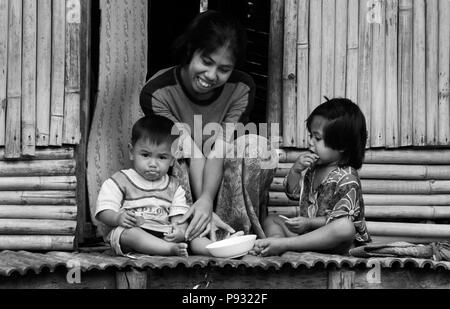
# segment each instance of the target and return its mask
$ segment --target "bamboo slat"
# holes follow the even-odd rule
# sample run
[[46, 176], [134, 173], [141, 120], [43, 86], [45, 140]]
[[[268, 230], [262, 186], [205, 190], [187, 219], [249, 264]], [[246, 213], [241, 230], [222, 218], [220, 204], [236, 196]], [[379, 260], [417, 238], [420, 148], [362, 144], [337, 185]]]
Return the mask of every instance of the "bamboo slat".
[[336, 0], [335, 5], [335, 56], [334, 79], [334, 97], [346, 97], [346, 86], [347, 62], [348, 28], [347, 30], [348, 22], [348, 0]]
[[34, 236], [0, 235], [0, 250], [23, 250], [40, 251], [69, 250], [73, 250], [75, 245], [75, 236], [47, 236], [49, 235]]
[[39, 0], [38, 5], [38, 31], [37, 52], [37, 56], [39, 60], [37, 64], [37, 94], [36, 129], [37, 133], [36, 138], [36, 146], [49, 146], [50, 126], [50, 112], [51, 90], [51, 68], [52, 56], [51, 52], [52, 40], [52, 0]]
[[399, 206], [401, 205], [394, 206], [390, 205], [382, 206], [373, 206], [365, 205], [365, 217], [369, 219], [425, 219], [429, 220], [450, 219], [450, 207], [443, 206], [439, 207], [427, 206]]
[[298, 27], [297, 34], [298, 32], [297, 51], [297, 117], [296, 121], [297, 125], [297, 141], [298, 147], [307, 147], [308, 143], [308, 136], [305, 121], [307, 118], [309, 113], [308, 109], [309, 67], [309, 39], [308, 34], [309, 30], [309, 0], [299, 0], [298, 7]]
[[[29, 159], [36, 160], [57, 160], [74, 159], [74, 149], [72, 148], [49, 148], [45, 149], [37, 149], [35, 153], [35, 156], [31, 158], [23, 157], [20, 159], [23, 160]], [[4, 149], [0, 149], [0, 161], [3, 161], [5, 158]]]
[[[434, 166], [432, 165], [388, 165], [390, 166], [375, 164], [365, 164], [358, 173], [361, 179], [375, 179], [420, 180], [430, 179], [431, 180], [450, 180], [450, 166], [446, 165], [441, 166], [439, 165]], [[276, 171], [276, 177], [285, 177], [288, 173], [293, 164], [291, 163], [280, 163]]]
[[425, 50], [426, 42], [426, 19], [425, 0], [415, 0], [413, 8], [413, 88], [413, 94], [412, 98], [413, 110], [413, 144], [416, 146], [422, 146], [426, 144], [426, 54]]
[[22, 110], [21, 114], [22, 118], [21, 124], [22, 128], [22, 155], [34, 156], [36, 144], [36, 87], [37, 78], [36, 74], [37, 56], [37, 0], [23, 0], [23, 46], [22, 79]]
[[77, 206], [33, 206], [11, 205], [0, 205], [0, 219], [35, 219], [58, 220], [77, 220]]
[[[364, 194], [363, 197], [366, 205], [403, 205], [418, 206], [422, 205], [429, 206], [450, 206], [450, 195], [446, 194], [432, 195], [397, 195], [375, 194]], [[297, 206], [299, 201], [294, 201], [287, 198], [286, 194], [283, 192], [274, 192], [272, 190], [269, 194], [269, 201], [268, 205], [273, 206]]]
[[358, 61], [359, 39], [359, 0], [348, 0], [348, 37], [347, 54], [346, 93], [346, 97], [353, 101], [353, 102], [357, 102], [358, 84]]
[[0, 219], [0, 234], [5, 235], [72, 235], [75, 233], [76, 225], [76, 221], [62, 220], [22, 219]]
[[[371, 126], [371, 117], [370, 110], [371, 112], [372, 86], [372, 61], [373, 45], [372, 47], [373, 39], [372, 28], [367, 19], [368, 9], [366, 0], [360, 4], [359, 31], [359, 47], [358, 78], [358, 97], [357, 102], [365, 116], [368, 130]], [[370, 134], [368, 134], [367, 146], [371, 144], [370, 139]]]
[[284, 39], [284, 50], [283, 73], [283, 145], [287, 147], [297, 146], [297, 113], [296, 86], [297, 78], [296, 74], [297, 56], [297, 46], [298, 4], [298, 0], [285, 0], [285, 16]]
[[[450, 165], [450, 149], [418, 150], [372, 150], [366, 151], [364, 163], [367, 164], [407, 164], [430, 165]], [[280, 149], [278, 152], [279, 154], [279, 163], [293, 163], [298, 157], [303, 150]]]
[[75, 175], [76, 168], [76, 164], [74, 160], [60, 160], [56, 161], [50, 160], [43, 160], [41, 161], [20, 161], [14, 162], [4, 161], [0, 161], [0, 177], [38, 176], [56, 176], [71, 175]]
[[374, 23], [371, 25], [372, 29], [372, 40], [373, 51], [372, 60], [372, 90], [371, 111], [370, 115], [371, 119], [370, 133], [370, 145], [373, 147], [380, 147], [385, 145], [385, 131], [386, 121], [385, 122], [386, 113], [386, 35], [385, 17], [386, 4], [385, 0], [379, 1], [381, 13], [381, 23]]
[[[450, 207], [414, 206], [402, 206], [398, 205], [394, 206], [375, 206], [365, 205], [365, 219], [390, 220], [407, 219], [428, 220], [450, 219]], [[269, 214], [282, 215], [288, 217], [293, 217], [297, 216], [297, 206], [269, 206], [268, 209]]]
[[21, 97], [22, 93], [21, 84], [22, 52], [22, 0], [9, 1], [9, 18], [8, 41], [8, 67], [13, 69], [8, 69], [7, 88], [7, 105], [5, 143], [5, 157], [12, 159], [20, 157], [21, 151]]
[[322, 70], [321, 79], [321, 90], [322, 98], [325, 97], [331, 98], [335, 96], [334, 93], [335, 61], [335, 47], [336, 7], [336, 0], [322, 0], [322, 62], [321, 66]]
[[395, 195], [373, 194], [365, 194], [364, 197], [365, 204], [370, 205], [409, 205], [413, 206], [417, 205], [436, 206], [450, 206], [450, 195]]
[[[418, 195], [441, 194], [450, 194], [450, 181], [446, 180], [435, 181], [425, 180], [384, 180], [362, 179], [361, 181], [362, 189], [364, 194], [385, 194], [389, 195], [398, 194], [413, 194]], [[284, 178], [274, 178], [269, 189], [274, 192], [284, 192], [284, 186], [283, 184]]]
[[450, 181], [446, 180], [436, 181], [432, 180], [371, 180], [363, 179], [361, 182], [364, 195], [365, 194], [386, 194], [390, 195], [397, 194], [413, 194], [420, 195], [443, 194], [450, 194]]
[[66, 68], [64, 118], [63, 135], [63, 143], [75, 145], [79, 143], [81, 138], [80, 125], [80, 42], [81, 8], [80, 0], [66, 0], [67, 7], [66, 34]]
[[396, 223], [384, 222], [373, 222], [367, 221], [367, 227], [370, 234], [375, 236], [404, 236], [408, 237], [443, 238], [450, 238], [450, 225], [442, 224], [424, 224], [404, 223], [394, 222]]
[[64, 176], [46, 177], [40, 176], [42, 177], [0, 177], [0, 190], [2, 191], [25, 190], [30, 191], [47, 190], [76, 190], [77, 180], [75, 176]]
[[271, 11], [270, 26], [269, 45], [268, 68], [268, 86], [267, 115], [268, 123], [275, 123], [282, 124], [282, 104], [283, 96], [282, 86], [283, 49], [284, 27], [284, 0], [271, 0]]
[[413, 4], [412, 0], [399, 0], [399, 24], [398, 53], [399, 85], [400, 123], [400, 146], [408, 146], [412, 145], [413, 131], [412, 99], [413, 85], [413, 32], [412, 34], [413, 25], [412, 21], [413, 17]]
[[8, 42], [8, 0], [0, 0], [0, 146], [4, 146], [5, 144], [6, 117], [6, 110], [7, 88], [7, 60]]
[[398, 147], [400, 141], [398, 115], [398, 74], [398, 0], [387, 0], [386, 5], [386, 92], [385, 135], [386, 147]]
[[66, 1], [58, 1], [53, 1], [52, 14], [52, 69], [51, 90], [50, 133], [50, 140], [49, 145], [54, 146], [61, 146], [63, 141], [64, 102], [65, 90], [65, 38], [66, 32], [65, 28], [66, 5]]
[[322, 98], [321, 96], [322, 92], [321, 87], [322, 59], [321, 55], [322, 51], [322, 1], [318, 0], [312, 0], [310, 3], [310, 16], [315, 17], [310, 19], [309, 30], [309, 41], [310, 47], [309, 62], [309, 89], [308, 93], [309, 97], [308, 111], [313, 111], [316, 107], [322, 103]]
[[450, 1], [440, 0], [439, 7], [439, 114], [439, 138], [438, 143], [441, 145], [449, 145], [450, 141]]
[[439, 57], [439, 8], [439, 0], [427, 0], [426, 3], [426, 81], [426, 106], [427, 136], [427, 144], [436, 146], [439, 134], [439, 110], [438, 106], [439, 100], [438, 96], [439, 90], [439, 75], [438, 71]]
[[447, 241], [447, 238], [437, 237], [413, 237], [393, 236], [371, 236], [373, 244], [374, 243], [390, 243], [402, 241], [400, 242], [406, 242], [416, 244], [426, 244], [434, 242], [440, 242]]
[[73, 191], [2, 191], [0, 197], [0, 205], [76, 205], [76, 198], [75, 200], [76, 193]]

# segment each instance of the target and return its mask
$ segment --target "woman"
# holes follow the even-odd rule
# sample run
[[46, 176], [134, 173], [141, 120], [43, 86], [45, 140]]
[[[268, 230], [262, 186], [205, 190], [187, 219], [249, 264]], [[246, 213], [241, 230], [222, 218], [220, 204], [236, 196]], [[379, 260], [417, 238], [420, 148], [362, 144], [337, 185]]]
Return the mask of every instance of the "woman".
[[[267, 190], [274, 173], [271, 169], [262, 170], [254, 166], [261, 163], [260, 153], [270, 160], [271, 152], [260, 151], [251, 161], [236, 152], [233, 142], [235, 135], [228, 130], [238, 124], [245, 124], [253, 107], [255, 88], [255, 84], [250, 76], [234, 68], [242, 62], [246, 53], [246, 38], [245, 31], [239, 23], [215, 11], [208, 11], [197, 16], [176, 43], [176, 51], [180, 61], [180, 65], [157, 72], [144, 87], [141, 93], [140, 104], [145, 114], [158, 114], [166, 117], [179, 124], [189, 133], [182, 141], [184, 156], [190, 158], [189, 166], [183, 162], [173, 171], [179, 178], [184, 179], [188, 192], [192, 192], [194, 204], [182, 219], [180, 223], [191, 220], [185, 234], [188, 241], [204, 235], [212, 229], [220, 228], [232, 233], [237, 229], [247, 233], [253, 232], [264, 238], [258, 218], [261, 200], [265, 201]], [[257, 183], [249, 190], [247, 185], [250, 181]], [[215, 124], [224, 130], [218, 133]], [[213, 204], [217, 205], [213, 215]]]

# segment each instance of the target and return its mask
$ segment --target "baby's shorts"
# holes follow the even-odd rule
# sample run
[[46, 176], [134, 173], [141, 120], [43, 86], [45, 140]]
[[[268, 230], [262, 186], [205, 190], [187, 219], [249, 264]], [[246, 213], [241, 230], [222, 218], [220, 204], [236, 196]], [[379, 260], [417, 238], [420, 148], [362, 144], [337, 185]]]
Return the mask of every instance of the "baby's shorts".
[[116, 254], [121, 256], [125, 256], [121, 249], [120, 243], [120, 239], [122, 234], [125, 230], [126, 229], [120, 226], [119, 226], [110, 231], [105, 240], [106, 242], [110, 244], [111, 247]]

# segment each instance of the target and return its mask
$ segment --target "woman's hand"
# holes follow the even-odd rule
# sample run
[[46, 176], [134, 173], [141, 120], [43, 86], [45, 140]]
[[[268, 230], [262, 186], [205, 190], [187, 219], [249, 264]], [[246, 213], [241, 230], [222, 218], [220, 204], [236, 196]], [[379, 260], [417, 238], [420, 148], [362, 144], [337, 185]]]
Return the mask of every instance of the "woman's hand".
[[319, 158], [320, 157], [316, 154], [311, 152], [305, 152], [301, 154], [300, 155], [298, 159], [297, 159], [292, 168], [295, 172], [300, 173], [306, 169], [312, 166], [316, 163]]
[[289, 230], [294, 233], [301, 235], [306, 233], [309, 232], [310, 228], [310, 221], [308, 218], [302, 217], [296, 217], [289, 219], [284, 221], [284, 222]]
[[224, 222], [216, 213], [213, 213], [211, 222], [208, 224], [206, 230], [198, 237], [204, 237], [208, 235], [209, 235], [211, 241], [215, 242], [217, 240], [216, 235], [216, 231], [220, 229], [227, 231], [227, 236], [224, 238], [227, 238], [232, 234], [236, 233], [234, 229], [229, 225]]
[[212, 214], [213, 202], [211, 199], [204, 197], [200, 197], [191, 207], [189, 210], [177, 223], [180, 224], [186, 223], [191, 216], [192, 218], [186, 231], [185, 236], [186, 240], [189, 241], [199, 236], [206, 229], [208, 224], [211, 222]]
[[117, 225], [122, 227], [125, 228], [129, 229], [137, 226], [137, 220], [134, 212], [125, 210], [126, 211], [121, 211], [118, 215], [117, 220]]

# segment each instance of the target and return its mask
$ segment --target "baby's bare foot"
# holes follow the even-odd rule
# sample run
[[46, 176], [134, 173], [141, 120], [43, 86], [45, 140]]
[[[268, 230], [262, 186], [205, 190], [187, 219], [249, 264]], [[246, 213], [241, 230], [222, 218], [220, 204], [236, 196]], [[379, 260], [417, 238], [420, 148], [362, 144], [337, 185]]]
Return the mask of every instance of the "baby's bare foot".
[[188, 253], [187, 248], [188, 250], [188, 245], [185, 243], [176, 243], [172, 245], [171, 251], [172, 255], [177, 256], [179, 256], [188, 257]]

